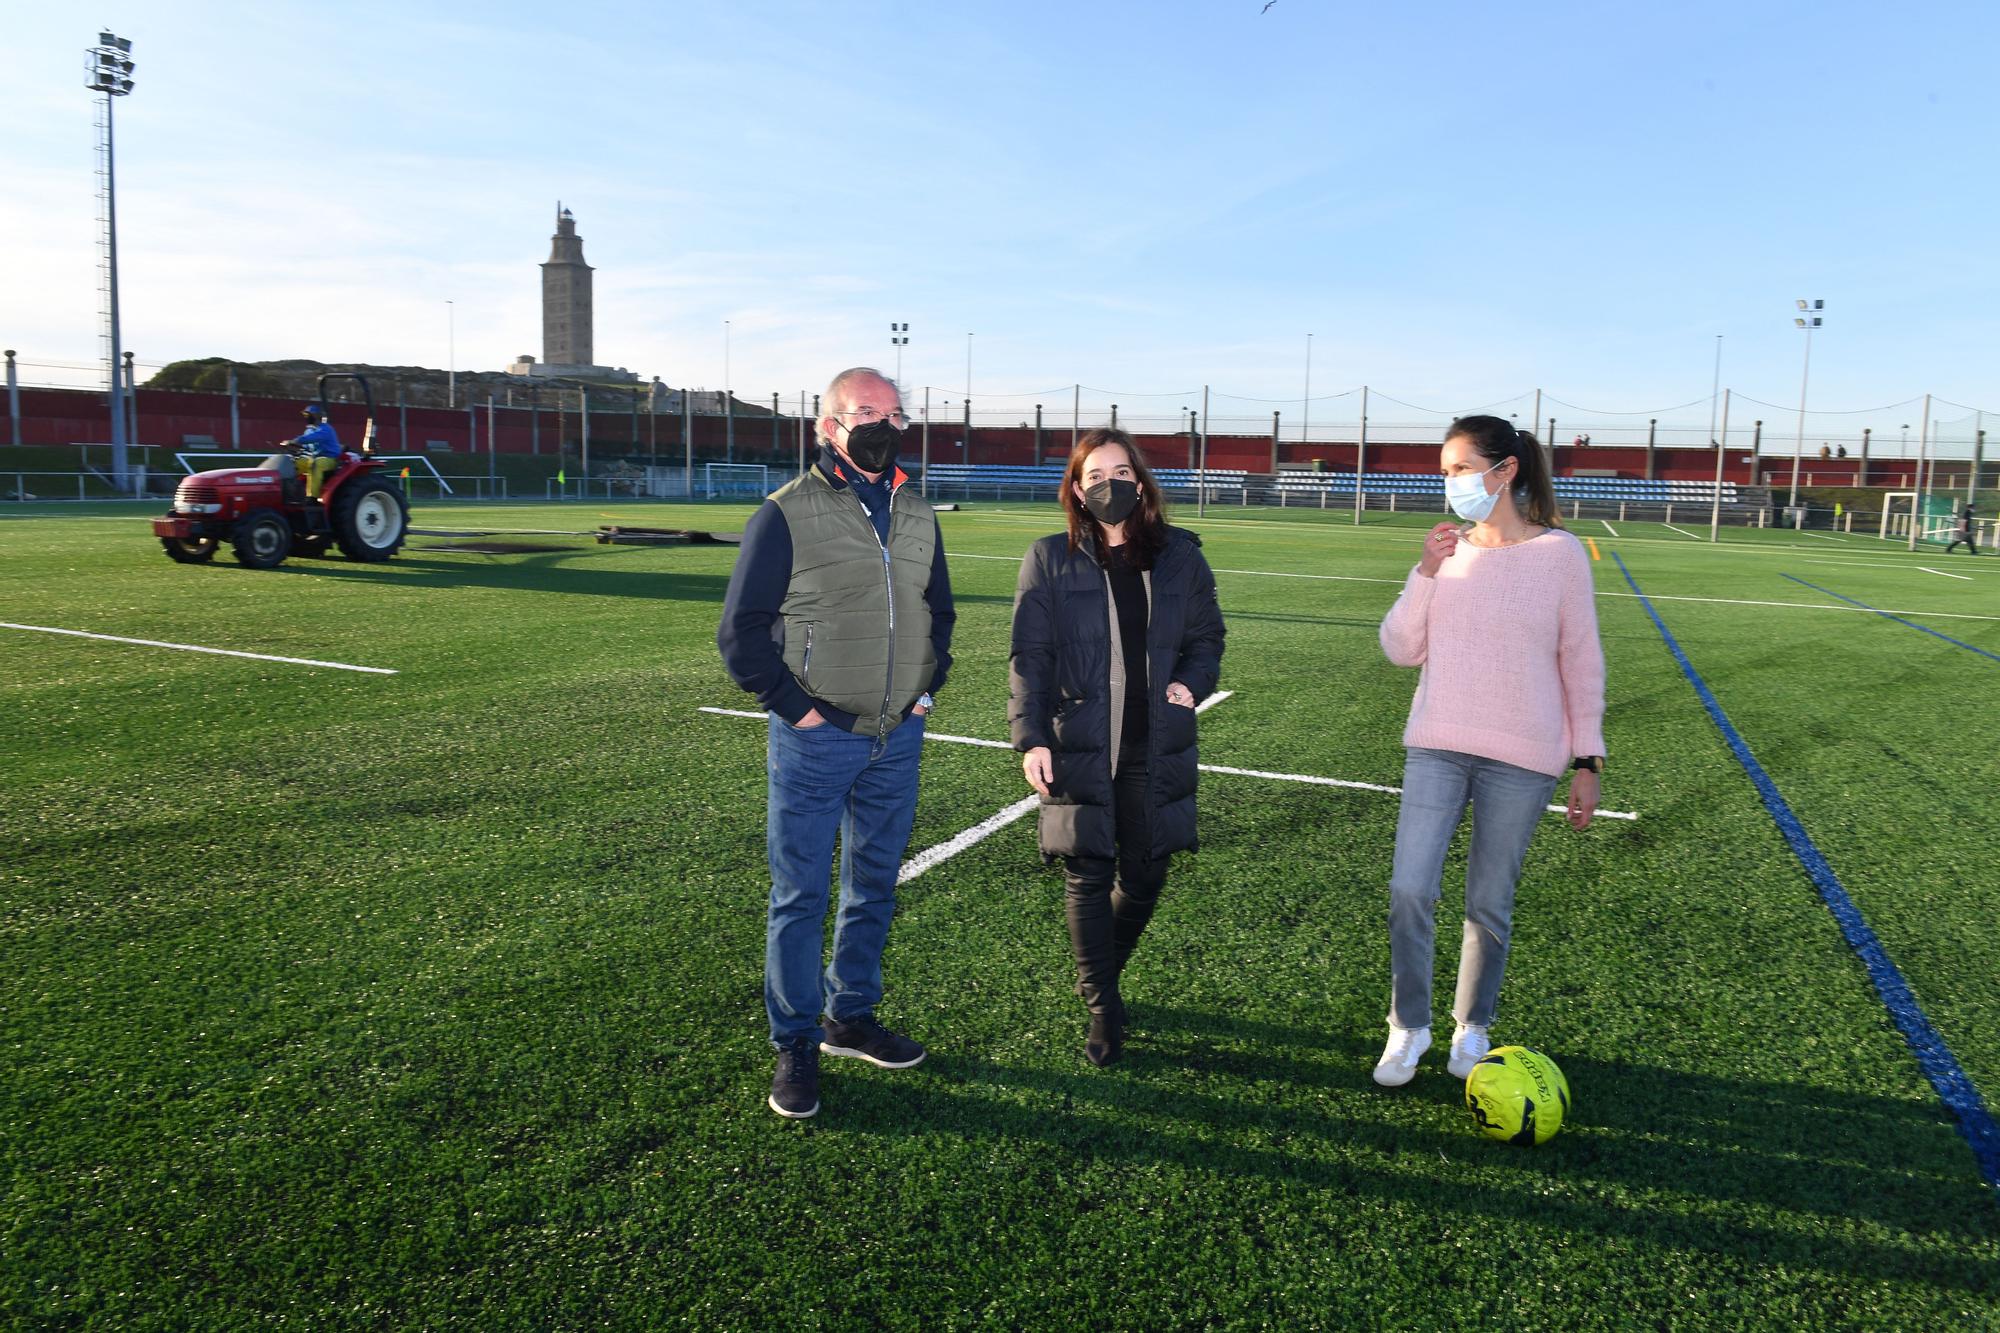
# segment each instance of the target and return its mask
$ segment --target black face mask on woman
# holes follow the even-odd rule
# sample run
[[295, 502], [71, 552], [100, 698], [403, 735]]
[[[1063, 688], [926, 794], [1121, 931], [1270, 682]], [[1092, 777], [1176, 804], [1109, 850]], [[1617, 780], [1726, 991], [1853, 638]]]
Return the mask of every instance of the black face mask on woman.
[[1084, 505], [1097, 520], [1108, 525], [1116, 525], [1123, 522], [1137, 506], [1140, 490], [1135, 482], [1121, 479], [1108, 479], [1084, 488]]
[[846, 445], [847, 454], [856, 467], [864, 472], [879, 474], [887, 471], [894, 465], [899, 451], [901, 432], [885, 420], [875, 420], [849, 430]]

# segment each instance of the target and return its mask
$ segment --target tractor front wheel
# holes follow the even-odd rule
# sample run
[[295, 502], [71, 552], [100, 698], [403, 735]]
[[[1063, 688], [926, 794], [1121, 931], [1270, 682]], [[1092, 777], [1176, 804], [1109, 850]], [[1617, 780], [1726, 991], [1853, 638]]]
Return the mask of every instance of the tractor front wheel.
[[336, 542], [349, 559], [362, 562], [380, 562], [394, 557], [407, 535], [407, 506], [400, 490], [391, 482], [377, 475], [364, 475], [342, 484], [334, 499], [330, 516]]
[[168, 556], [177, 563], [192, 564], [207, 564], [216, 553], [219, 543], [215, 538], [195, 538], [161, 537], [161, 545]]
[[292, 530], [282, 515], [270, 509], [258, 509], [245, 516], [235, 527], [232, 543], [235, 557], [240, 564], [252, 569], [270, 569], [282, 563], [292, 550]]

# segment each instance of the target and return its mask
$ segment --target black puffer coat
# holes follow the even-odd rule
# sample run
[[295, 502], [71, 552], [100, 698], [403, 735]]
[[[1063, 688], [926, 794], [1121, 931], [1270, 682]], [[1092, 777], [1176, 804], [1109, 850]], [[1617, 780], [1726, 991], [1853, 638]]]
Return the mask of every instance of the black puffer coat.
[[[1039, 820], [1040, 844], [1044, 856], [1116, 856], [1111, 745], [1112, 597], [1092, 541], [1072, 553], [1065, 533], [1038, 540], [1025, 556], [1019, 576], [1012, 631], [1009, 716], [1012, 745], [1019, 753], [1045, 746], [1052, 752], [1052, 796], [1043, 799]], [[1201, 553], [1198, 536], [1170, 527], [1167, 542], [1150, 572], [1147, 653], [1149, 681], [1131, 684], [1148, 689], [1152, 859], [1196, 847], [1197, 721], [1193, 709], [1166, 703], [1165, 688], [1178, 680], [1200, 701], [1216, 688], [1225, 635], [1212, 572]], [[1122, 737], [1121, 749], [1140, 738]]]

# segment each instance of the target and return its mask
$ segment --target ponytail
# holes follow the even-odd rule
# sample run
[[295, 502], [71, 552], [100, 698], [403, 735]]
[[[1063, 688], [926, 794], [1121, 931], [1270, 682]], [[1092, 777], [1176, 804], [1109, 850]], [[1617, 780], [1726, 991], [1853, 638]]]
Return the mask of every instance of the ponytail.
[[1550, 465], [1534, 433], [1516, 429], [1511, 422], [1486, 414], [1457, 418], [1447, 431], [1446, 440], [1462, 437], [1471, 441], [1476, 452], [1492, 467], [1512, 458], [1517, 465], [1511, 488], [1516, 509], [1528, 522], [1553, 529], [1562, 526], [1553, 486]]

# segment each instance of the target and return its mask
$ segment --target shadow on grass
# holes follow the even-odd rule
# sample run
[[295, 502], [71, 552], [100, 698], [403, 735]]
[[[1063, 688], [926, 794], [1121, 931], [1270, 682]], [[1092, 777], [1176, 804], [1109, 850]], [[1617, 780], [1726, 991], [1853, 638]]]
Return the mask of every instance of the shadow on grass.
[[[467, 553], [456, 558], [402, 557], [380, 564], [303, 561], [285, 563], [275, 573], [376, 583], [405, 588], [477, 588], [575, 595], [721, 603], [730, 580], [727, 573], [680, 573], [651, 569], [592, 568], [593, 562], [628, 557], [635, 548], [594, 547], [514, 557], [496, 557]], [[1012, 606], [1012, 596], [954, 593], [954, 603], [997, 603]]]
[[[1327, 1097], [1423, 1101], [1462, 1114], [1462, 1084], [1441, 1071], [1442, 1051], [1408, 1090], [1384, 1092], [1369, 1079], [1376, 1048], [1358, 1040], [1188, 1009], [1135, 1005], [1135, 1038], [1123, 1068], [1068, 1072], [1003, 1064], [960, 1053], [934, 1050], [927, 1080], [840, 1079], [838, 1131], [869, 1135], [939, 1135], [1048, 1143], [1089, 1159], [1173, 1164], [1222, 1177], [1247, 1176], [1434, 1211], [1447, 1190], [1452, 1209], [1503, 1224], [1725, 1256], [1740, 1260], [1986, 1293], [2000, 1285], [1970, 1157], [1942, 1108], [1805, 1086], [1725, 1079], [1648, 1066], [1564, 1058], [1579, 1103], [1563, 1136], [1531, 1152], [1432, 1127], [1426, 1112], [1337, 1117], [1322, 1110]], [[1904, 1244], [1854, 1238], [1856, 1223], [1905, 1233]], [[1239, 1079], [1254, 1096], [1218, 1095], [1216, 1079]], [[1496, 1167], [1519, 1178], [1515, 1186], [1491, 1184]]]

